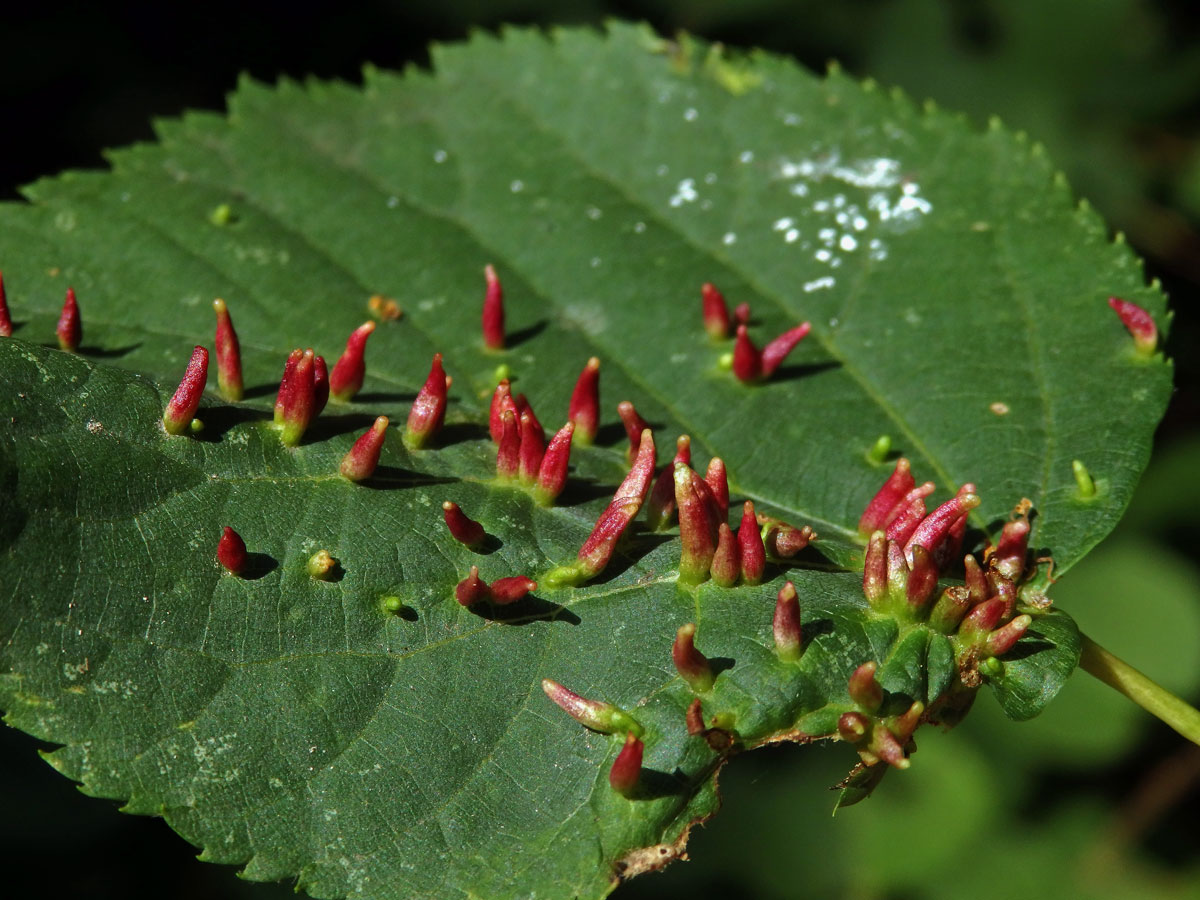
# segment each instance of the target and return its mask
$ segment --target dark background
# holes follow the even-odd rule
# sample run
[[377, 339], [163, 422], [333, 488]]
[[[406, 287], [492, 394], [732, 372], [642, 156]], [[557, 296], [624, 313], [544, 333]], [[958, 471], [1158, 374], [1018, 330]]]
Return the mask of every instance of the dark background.
[[[282, 76], [357, 80], [364, 62], [387, 68], [427, 64], [430, 41], [454, 41], [501, 24], [600, 24], [606, 16], [648, 20], [666, 35], [683, 28], [734, 47], [760, 46], [795, 56], [817, 71], [835, 57], [846, 69], [968, 113], [979, 126], [993, 113], [1045, 143], [1072, 182], [1147, 259], [1147, 272], [1163, 281], [1177, 311], [1167, 352], [1177, 361], [1178, 390], [1157, 441], [1155, 461], [1126, 524], [1079, 571], [1077, 592], [1093, 581], [1106, 597], [1087, 597], [1116, 633], [1128, 632], [1130, 608], [1150, 595], [1149, 621], [1120, 653], [1200, 703], [1200, 647], [1175, 653], [1156, 671], [1155, 628], [1179, 628], [1200, 638], [1200, 597], [1196, 561], [1200, 493], [1196, 343], [1200, 258], [1200, 16], [1186, 0], [847, 0], [843, 2], [594, 2], [590, 0], [406, 3], [396, 1], [350, 5], [312, 2], [70, 3], [8, 8], [0, 16], [0, 200], [19, 201], [21, 185], [68, 168], [104, 167], [103, 148], [154, 139], [152, 120], [194, 108], [221, 110], [240, 73], [270, 82]], [[867, 899], [940, 896], [933, 867], [952, 873], [963, 893], [987, 897], [998, 876], [975, 885], [970, 870], [1002, 871], [1021, 841], [1011, 838], [945, 858], [925, 852], [923, 870], [895, 846], [922, 823], [951, 830], [963, 827], [946, 816], [988, 816], [1033, 840], [1064, 841], [1043, 861], [1030, 849], [1021, 865], [1037, 868], [1047, 897], [1064, 869], [1102, 858], [1135, 881], [1100, 877], [1088, 897], [1195, 897], [1200, 892], [1195, 811], [1200, 797], [1200, 753], [1119, 699], [1099, 694], [1079, 675], [1050, 713], [1012, 738], [982, 710], [973, 731], [928, 737], [927, 773], [838, 818], [859, 817], [848, 825], [827, 825], [831, 799], [821, 788], [839, 779], [846, 755], [788, 748], [756, 753], [723, 776], [728, 809], [692, 841], [694, 862], [622, 889], [617, 896], [841, 896]], [[227, 868], [205, 865], [159, 820], [120, 816], [110, 802], [88, 799], [36, 758], [36, 742], [7, 728], [0, 732], [0, 896], [283, 897], [290, 888], [241, 884]], [[873, 846], [866, 873], [798, 868], [855, 859]], [[981, 853], [973, 868], [958, 857]]]

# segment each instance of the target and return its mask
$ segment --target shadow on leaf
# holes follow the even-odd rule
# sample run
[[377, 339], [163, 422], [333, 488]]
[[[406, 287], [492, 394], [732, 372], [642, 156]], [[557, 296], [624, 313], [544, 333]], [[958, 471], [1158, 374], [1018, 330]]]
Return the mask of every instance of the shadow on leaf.
[[840, 368], [842, 364], [835, 361], [825, 361], [816, 363], [782, 366], [771, 376], [770, 383], [792, 381], [807, 378], [828, 370]]
[[602, 497], [612, 498], [616, 486], [612, 484], [603, 484], [593, 479], [586, 479], [570, 478], [567, 483], [562, 493], [555, 502], [556, 506], [569, 507], [581, 505]]
[[[142, 341], [125, 346], [112, 348], [105, 348], [94, 346], [82, 346], [78, 348], [78, 353], [82, 356], [104, 359], [109, 358], [120, 358], [142, 347]], [[57, 349], [57, 345], [46, 344], [45, 346]]]
[[834, 624], [832, 620], [828, 618], [824, 618], [805, 622], [804, 621], [802, 631], [802, 647], [805, 651], [815, 641], [823, 635], [832, 634], [834, 631]]
[[392, 490], [419, 486], [457, 483], [456, 478], [432, 476], [400, 467], [380, 464], [370, 478], [358, 482], [360, 486], [378, 490]]
[[443, 426], [436, 438], [436, 446], [445, 447], [467, 442], [480, 440], [489, 437], [487, 428], [479, 423], [469, 422], [457, 422]]
[[417, 395], [411, 392], [398, 392], [373, 391], [359, 393], [353, 398], [356, 403], [372, 404], [379, 403], [402, 403], [411, 404]]
[[725, 671], [733, 668], [735, 664], [735, 659], [727, 657], [708, 657], [709, 663], [714, 677]]
[[235, 426], [255, 421], [267, 421], [270, 414], [262, 410], [242, 406], [222, 405], [201, 408], [196, 415], [204, 424], [204, 429], [194, 435], [198, 440], [209, 442], [218, 442]]
[[1027, 636], [1017, 643], [1014, 647], [1004, 654], [1003, 659], [1006, 663], [1028, 658], [1042, 652], [1048, 652], [1057, 649], [1056, 644], [1044, 638], [1034, 635], [1032, 631]]
[[278, 394], [279, 388], [279, 383], [268, 383], [249, 387], [244, 389], [243, 395], [243, 399], [248, 400], [268, 396], [274, 396]]
[[547, 319], [542, 319], [529, 326], [510, 333], [506, 336], [506, 344], [509, 349], [515, 348], [539, 335], [549, 324]]
[[247, 553], [245, 566], [240, 576], [245, 580], [258, 580], [268, 575], [280, 567], [277, 560], [268, 554], [256, 552]]
[[631, 799], [642, 800], [648, 800], [684, 794], [688, 784], [687, 779], [683, 772], [677, 769], [675, 773], [671, 774], [650, 768], [643, 768]]
[[349, 433], [362, 433], [371, 427], [376, 419], [375, 415], [363, 412], [351, 412], [338, 415], [331, 415], [324, 413], [316, 418], [310, 425], [305, 433], [302, 444], [309, 444], [318, 442], [328, 438]]
[[654, 533], [647, 531], [640, 531], [628, 539], [613, 556], [603, 571], [595, 578], [587, 583], [593, 585], [605, 584], [621, 576], [659, 546], [674, 539], [674, 535]]
[[534, 621], [562, 621], [568, 624], [577, 625], [581, 623], [580, 617], [566, 607], [546, 600], [531, 593], [526, 595], [514, 603], [500, 606], [488, 603], [479, 603], [471, 608], [474, 613], [484, 619], [501, 624], [519, 625]]

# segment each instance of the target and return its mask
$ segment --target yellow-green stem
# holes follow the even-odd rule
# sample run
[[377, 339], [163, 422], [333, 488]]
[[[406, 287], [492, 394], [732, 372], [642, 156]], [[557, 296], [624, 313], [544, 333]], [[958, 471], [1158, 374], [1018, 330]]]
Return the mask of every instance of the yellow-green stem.
[[1200, 711], [1190, 705], [1100, 646], [1085, 635], [1082, 635], [1082, 652], [1079, 665], [1087, 672], [1135, 702], [1193, 743], [1200, 745]]

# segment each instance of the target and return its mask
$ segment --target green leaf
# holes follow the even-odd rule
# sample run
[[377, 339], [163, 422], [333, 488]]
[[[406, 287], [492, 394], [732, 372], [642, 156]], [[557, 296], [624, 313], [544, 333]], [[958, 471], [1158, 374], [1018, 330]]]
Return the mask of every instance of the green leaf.
[[1060, 612], [1055, 611], [1036, 620], [1027, 633], [1022, 645], [1007, 655], [1003, 665], [1003, 673], [991, 679], [1000, 706], [1010, 718], [1020, 721], [1036, 716], [1059, 691], [1078, 663], [1081, 647], [1079, 632], [1073, 620]]
[[[689, 621], [719, 673], [702, 713], [735, 730], [742, 745], [832, 736], [856, 665], [879, 660], [890, 695], [935, 700], [955, 676], [945, 640], [870, 612], [861, 592], [858, 514], [889, 471], [866, 457], [881, 433], [947, 496], [969, 480], [984, 498], [973, 525], [990, 534], [1021, 496], [1036, 506], [1035, 546], [1066, 570], [1111, 529], [1127, 502], [1170, 388], [1168, 363], [1138, 358], [1104, 298], [1118, 293], [1166, 321], [1161, 293], [1144, 285], [1139, 264], [1067, 190], [1038, 152], [996, 128], [985, 134], [834, 74], [824, 81], [766, 54], [731, 62], [694, 41], [668, 45], [642, 29], [614, 25], [609, 34], [513, 32], [434, 52], [436, 75], [367, 73], [366, 85], [241, 85], [226, 118], [200, 114], [159, 126], [161, 142], [112, 154], [112, 173], [71, 173], [30, 187], [30, 204], [0, 206], [0, 255], [19, 332], [0, 346], [1, 480], [10, 500], [1, 528], [0, 699], [9, 723], [62, 746], [49, 760], [91, 794], [121, 799], [130, 812], [160, 814], [211, 861], [239, 864], [250, 879], [296, 878], [314, 896], [603, 896], [616, 881], [675, 858], [691, 826], [717, 809], [713, 775], [725, 757], [683, 727], [691, 696], [669, 661], [674, 630]], [[675, 583], [678, 541], [636, 528], [604, 576], [581, 588], [541, 588], [517, 606], [475, 613], [454, 602], [454, 585], [476, 564], [484, 578], [543, 573], [571, 560], [627, 467], [612, 407], [628, 398], [654, 427], [661, 460], [679, 433], [691, 434], [697, 465], [723, 457], [735, 498], [819, 532], [815, 555], [771, 568], [761, 587], [685, 589]], [[508, 365], [544, 423], [557, 428], [579, 369], [592, 354], [603, 360], [604, 427], [598, 447], [577, 450], [566, 502], [549, 510], [493, 480], [495, 451], [483, 428], [497, 364]], [[269, 424], [274, 383], [290, 348], [311, 345], [332, 362], [374, 293], [397, 297], [406, 313], [371, 336], [365, 389], [351, 405], [331, 405], [296, 450], [284, 449]], [[249, 400], [236, 406], [206, 399], [199, 436], [167, 438], [157, 423], [195, 343], [208, 341], [213, 296], [226, 298], [241, 336]], [[809, 319], [814, 331], [768, 384], [746, 387], [725, 372], [699, 324], [698, 287], [706, 279], [751, 308], [756, 342]], [[390, 434], [377, 476], [357, 486], [336, 475], [340, 459], [378, 413], [401, 424], [437, 350], [454, 380], [446, 431], [437, 447], [409, 452]], [[627, 709], [644, 728], [646, 772], [632, 801], [610, 791], [605, 778], [622, 740], [585, 731], [541, 696], [542, 677]], [[1075, 666], [1074, 626], [1058, 612], [1035, 623], [1048, 646], [1020, 643], [999, 684], [1006, 710], [1032, 715]], [[798, 666], [777, 660], [770, 630], [775, 594], [786, 577], [802, 597], [806, 649]], [[493, 262], [505, 283], [511, 349], [487, 353], [477, 335], [483, 264]], [[82, 357], [46, 349], [66, 284], [76, 288], [85, 319]], [[478, 554], [454, 542], [440, 521], [447, 498], [481, 521], [495, 541]], [[236, 527], [254, 554], [249, 579], [224, 575], [213, 556], [224, 525]], [[311, 580], [304, 563], [319, 548], [340, 561], [333, 581]], [[1077, 499], [1071, 460], [1087, 463], [1100, 489], [1090, 501]]]

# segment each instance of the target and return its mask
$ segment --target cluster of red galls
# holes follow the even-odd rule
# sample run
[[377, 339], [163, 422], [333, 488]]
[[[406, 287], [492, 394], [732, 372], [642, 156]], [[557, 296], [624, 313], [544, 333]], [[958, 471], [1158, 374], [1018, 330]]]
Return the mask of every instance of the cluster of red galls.
[[[937, 592], [939, 575], [960, 555], [969, 512], [980, 503], [972, 485], [964, 485], [955, 497], [928, 513], [925, 504], [933, 483], [916, 485], [907, 460], [902, 459], [863, 513], [858, 529], [868, 540], [864, 563], [863, 593], [877, 613], [927, 625], [953, 641], [962, 686], [972, 690], [1032, 624], [1030, 615], [1016, 615], [1017, 587], [1025, 573], [1029, 526], [1026, 501], [1004, 528], [999, 543], [985, 550], [983, 567], [968, 553], [964, 558], [964, 583]], [[648, 498], [650, 526], [663, 529], [677, 516], [681, 539], [680, 582], [694, 585], [710, 579], [723, 586], [760, 583], [767, 555], [789, 559], [816, 537], [811, 530], [757, 514], [748, 500], [736, 535], [728, 525], [729, 490], [724, 463], [716, 457], [702, 477], [691, 468], [689, 438], [678, 439], [675, 458], [656, 477], [653, 433], [628, 400], [617, 407], [629, 437], [630, 470], [572, 563], [549, 571], [545, 581], [555, 586], [581, 583], [603, 572], [624, 532]], [[549, 440], [527, 400], [502, 379], [493, 395], [489, 418], [499, 480], [529, 488], [540, 505], [551, 505], [565, 487], [572, 442], [592, 443], [599, 423], [599, 359], [591, 358], [580, 375], [571, 398], [566, 424]], [[284, 445], [295, 446], [331, 396], [347, 402], [361, 389], [365, 372], [365, 345], [375, 326], [370, 320], [353, 331], [332, 373], [311, 349], [294, 349], [285, 363], [273, 417]], [[873, 660], [858, 666], [847, 683], [851, 707], [838, 719], [838, 735], [857, 746], [864, 763], [907, 767], [911, 734], [928, 715], [919, 701], [899, 715], [879, 717], [884, 698]], [[759, 350], [748, 337], [749, 309], [743, 302], [731, 317], [722, 294], [708, 282], [701, 289], [703, 326], [713, 340], [725, 340], [736, 322], [731, 368], [739, 381], [756, 382], [770, 377], [811, 328], [807, 321], [788, 330]], [[624, 796], [636, 796], [643, 756], [642, 728], [629, 714], [606, 702], [587, 700], [548, 679], [542, 684], [550, 698], [589, 728], [626, 736], [610, 772], [610, 784]], [[403, 439], [410, 449], [422, 448], [442, 427], [451, 380], [443, 371], [441, 354], [435, 354], [428, 377], [411, 408]], [[207, 381], [208, 350], [197, 345], [181, 382], [162, 416], [166, 433], [179, 435], [195, 429], [194, 418]], [[240, 347], [226, 303], [214, 300], [219, 390], [232, 403], [243, 397]], [[454, 591], [462, 605], [513, 603], [538, 586], [527, 576], [509, 576], [485, 583], [474, 565]], [[803, 652], [800, 607], [794, 584], [787, 582], [777, 593], [772, 628], [776, 653], [784, 662], [798, 662]], [[679, 628], [671, 652], [678, 673], [697, 695], [710, 692], [716, 679], [709, 661], [695, 646], [695, 624]], [[344, 457], [339, 472], [353, 482], [371, 477], [377, 465], [389, 421], [381, 415]], [[505, 347], [503, 290], [494, 269], [488, 265], [482, 319], [483, 345], [497, 351]], [[1149, 313], [1134, 304], [1112, 297], [1108, 302], [1133, 337], [1137, 354], [1148, 357], [1157, 352], [1157, 330]], [[687, 731], [723, 751], [736, 740], [732, 717], [718, 715], [705, 725], [698, 696], [686, 711]], [[443, 506], [445, 526], [461, 543], [478, 548], [487, 537], [483, 527], [449, 500]], [[82, 330], [75, 292], [68, 287], [57, 333], [61, 349], [78, 350]], [[244, 540], [227, 526], [216, 550], [219, 562], [232, 573], [242, 573], [248, 560]], [[13, 327], [0, 274], [0, 336], [12, 335]]]
[[[1017, 588], [1025, 576], [1029, 534], [1028, 501], [1023, 501], [1003, 530], [998, 542], [986, 548], [982, 565], [969, 553], [964, 558], [964, 583], [936, 591], [943, 568], [960, 555], [969, 512], [980, 503], [972, 485], [964, 485], [951, 500], [928, 512], [925, 498], [934, 490], [931, 484], [916, 485], [908, 461], [902, 458], [865, 510], [858, 526], [867, 539], [863, 591], [873, 611], [909, 623], [920, 622], [950, 638], [959, 671], [959, 682], [946, 695], [970, 698], [985, 674], [998, 675], [1004, 670], [996, 658], [1009, 651], [1033, 622], [1029, 614], [1016, 615]], [[876, 678], [877, 663], [870, 660], [856, 667], [847, 684], [848, 703], [837, 721], [837, 735], [855, 746], [867, 767], [881, 762], [907, 769], [913, 731], [924, 721], [937, 720], [938, 706], [928, 711], [920, 700], [897, 714], [881, 715], [886, 694]], [[591, 729], [625, 738], [610, 771], [610, 785], [625, 797], [637, 797], [644, 750], [644, 730], [629, 713], [607, 702], [585, 699], [548, 678], [542, 684], [550, 699]], [[689, 735], [701, 738], [720, 753], [737, 741], [736, 722], [732, 713], [718, 713], [705, 722], [701, 699], [712, 691], [716, 678], [710, 661], [695, 647], [696, 625], [689, 623], [677, 630], [671, 653], [677, 673], [696, 696], [688, 707], [684, 723]], [[773, 648], [781, 663], [798, 663], [804, 651], [800, 604], [794, 584], [789, 581], [777, 592], [772, 623]]]

